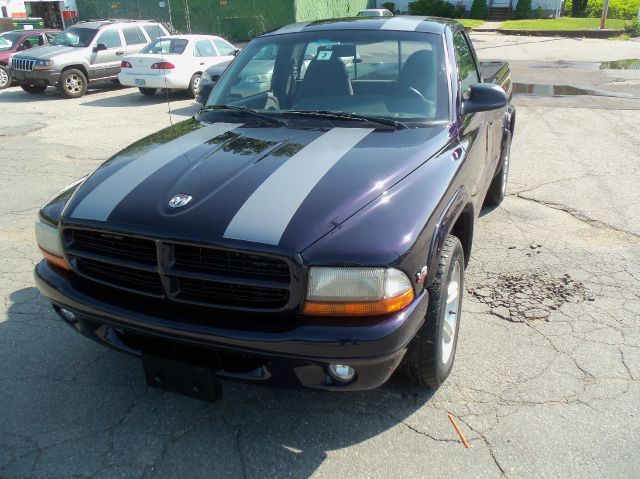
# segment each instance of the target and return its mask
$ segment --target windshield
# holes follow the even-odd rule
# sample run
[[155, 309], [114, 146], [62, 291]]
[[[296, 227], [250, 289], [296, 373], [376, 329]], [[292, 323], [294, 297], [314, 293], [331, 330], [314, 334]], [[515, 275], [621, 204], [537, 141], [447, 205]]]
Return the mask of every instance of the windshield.
[[0, 51], [7, 51], [11, 49], [16, 42], [18, 42], [23, 35], [22, 33], [6, 33], [0, 36]]
[[145, 54], [152, 54], [181, 54], [185, 51], [188, 41], [184, 39], [174, 38], [158, 38], [149, 44], [139, 52]]
[[251, 42], [238, 55], [213, 89], [205, 106], [226, 105], [244, 107], [274, 116], [291, 116], [290, 111], [317, 111], [343, 113], [401, 121], [422, 123], [449, 119], [449, 97], [442, 38], [435, 34], [378, 30], [351, 30], [309, 32], [261, 37]]
[[56, 37], [51, 43], [53, 45], [60, 46], [83, 47], [88, 47], [98, 31], [97, 29], [92, 29], [76, 27], [71, 27], [58, 34]]

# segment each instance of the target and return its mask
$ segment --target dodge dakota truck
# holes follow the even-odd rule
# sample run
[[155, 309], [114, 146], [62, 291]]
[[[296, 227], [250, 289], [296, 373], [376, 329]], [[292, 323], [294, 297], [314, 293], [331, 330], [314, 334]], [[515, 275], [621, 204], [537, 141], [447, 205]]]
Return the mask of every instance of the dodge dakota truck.
[[[471, 254], [475, 221], [483, 205], [497, 206], [504, 198], [515, 117], [509, 68], [506, 63], [479, 64], [470, 40], [460, 23], [443, 19], [398, 16], [332, 20], [286, 26], [252, 40], [226, 69], [196, 116], [132, 144], [45, 203], [36, 222], [36, 238], [44, 257], [34, 270], [38, 287], [62, 319], [75, 330], [104, 345], [139, 356], [149, 385], [207, 400], [220, 398], [222, 379], [340, 391], [380, 387], [397, 369], [418, 386], [436, 388], [446, 380], [454, 362], [460, 322], [465, 269]], [[256, 92], [235, 89], [254, 59], [275, 50], [269, 87]]]

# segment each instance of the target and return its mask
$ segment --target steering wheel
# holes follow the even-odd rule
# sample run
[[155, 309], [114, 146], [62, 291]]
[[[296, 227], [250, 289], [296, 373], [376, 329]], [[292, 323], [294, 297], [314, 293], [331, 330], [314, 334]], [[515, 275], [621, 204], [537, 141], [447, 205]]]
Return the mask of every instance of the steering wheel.
[[406, 85], [397, 87], [399, 91], [400, 90], [404, 92], [409, 92], [410, 96], [414, 96], [423, 101], [431, 103], [425, 98], [423, 94], [419, 92], [416, 88], [409, 86]]

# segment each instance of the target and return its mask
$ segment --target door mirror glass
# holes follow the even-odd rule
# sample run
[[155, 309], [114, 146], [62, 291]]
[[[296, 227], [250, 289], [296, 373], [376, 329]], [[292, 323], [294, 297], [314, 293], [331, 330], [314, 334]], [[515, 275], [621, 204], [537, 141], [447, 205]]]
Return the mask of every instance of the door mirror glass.
[[508, 103], [508, 99], [506, 93], [502, 88], [494, 84], [476, 83], [470, 85], [467, 91], [463, 94], [463, 98], [461, 110], [462, 115], [479, 112], [495, 110], [506, 107]]
[[103, 51], [107, 50], [107, 46], [106, 45], [102, 43], [98, 43], [94, 48], [95, 53], [96, 52]]

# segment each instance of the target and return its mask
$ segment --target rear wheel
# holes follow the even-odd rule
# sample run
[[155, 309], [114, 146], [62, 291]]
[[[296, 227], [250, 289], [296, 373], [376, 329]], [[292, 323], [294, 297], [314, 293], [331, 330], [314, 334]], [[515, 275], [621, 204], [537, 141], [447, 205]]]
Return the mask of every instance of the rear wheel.
[[87, 90], [87, 80], [84, 74], [80, 70], [74, 69], [70, 69], [64, 71], [61, 75], [58, 84], [58, 90], [61, 95], [66, 98], [78, 98], [84, 96]]
[[24, 84], [19, 86], [26, 92], [30, 94], [40, 94], [44, 93], [47, 87], [48, 86], [42, 85], [28, 85]]
[[139, 89], [140, 93], [146, 96], [154, 96], [156, 93], [157, 89], [155, 88], [144, 88], [140, 87]]
[[452, 368], [454, 362], [461, 316], [462, 295], [464, 288], [464, 254], [462, 246], [457, 237], [449, 235], [446, 239], [441, 253], [436, 276], [432, 285], [428, 288], [429, 296], [429, 302], [427, 314], [423, 325], [410, 344], [405, 360], [405, 366], [411, 382], [418, 386], [430, 388], [437, 388], [446, 380]]
[[502, 153], [502, 166], [493, 179], [486, 195], [484, 203], [486, 206], [495, 207], [500, 205], [506, 194], [506, 188], [508, 177], [510, 158], [510, 151], [512, 136], [511, 131], [508, 131]]
[[6, 67], [2, 65], [0, 65], [0, 90], [3, 89], [8, 88], [11, 84], [12, 82], [12, 78]]
[[197, 96], [198, 90], [202, 77], [200, 73], [195, 73], [192, 77], [190, 81], [189, 88], [187, 93], [191, 98], [195, 98]]

